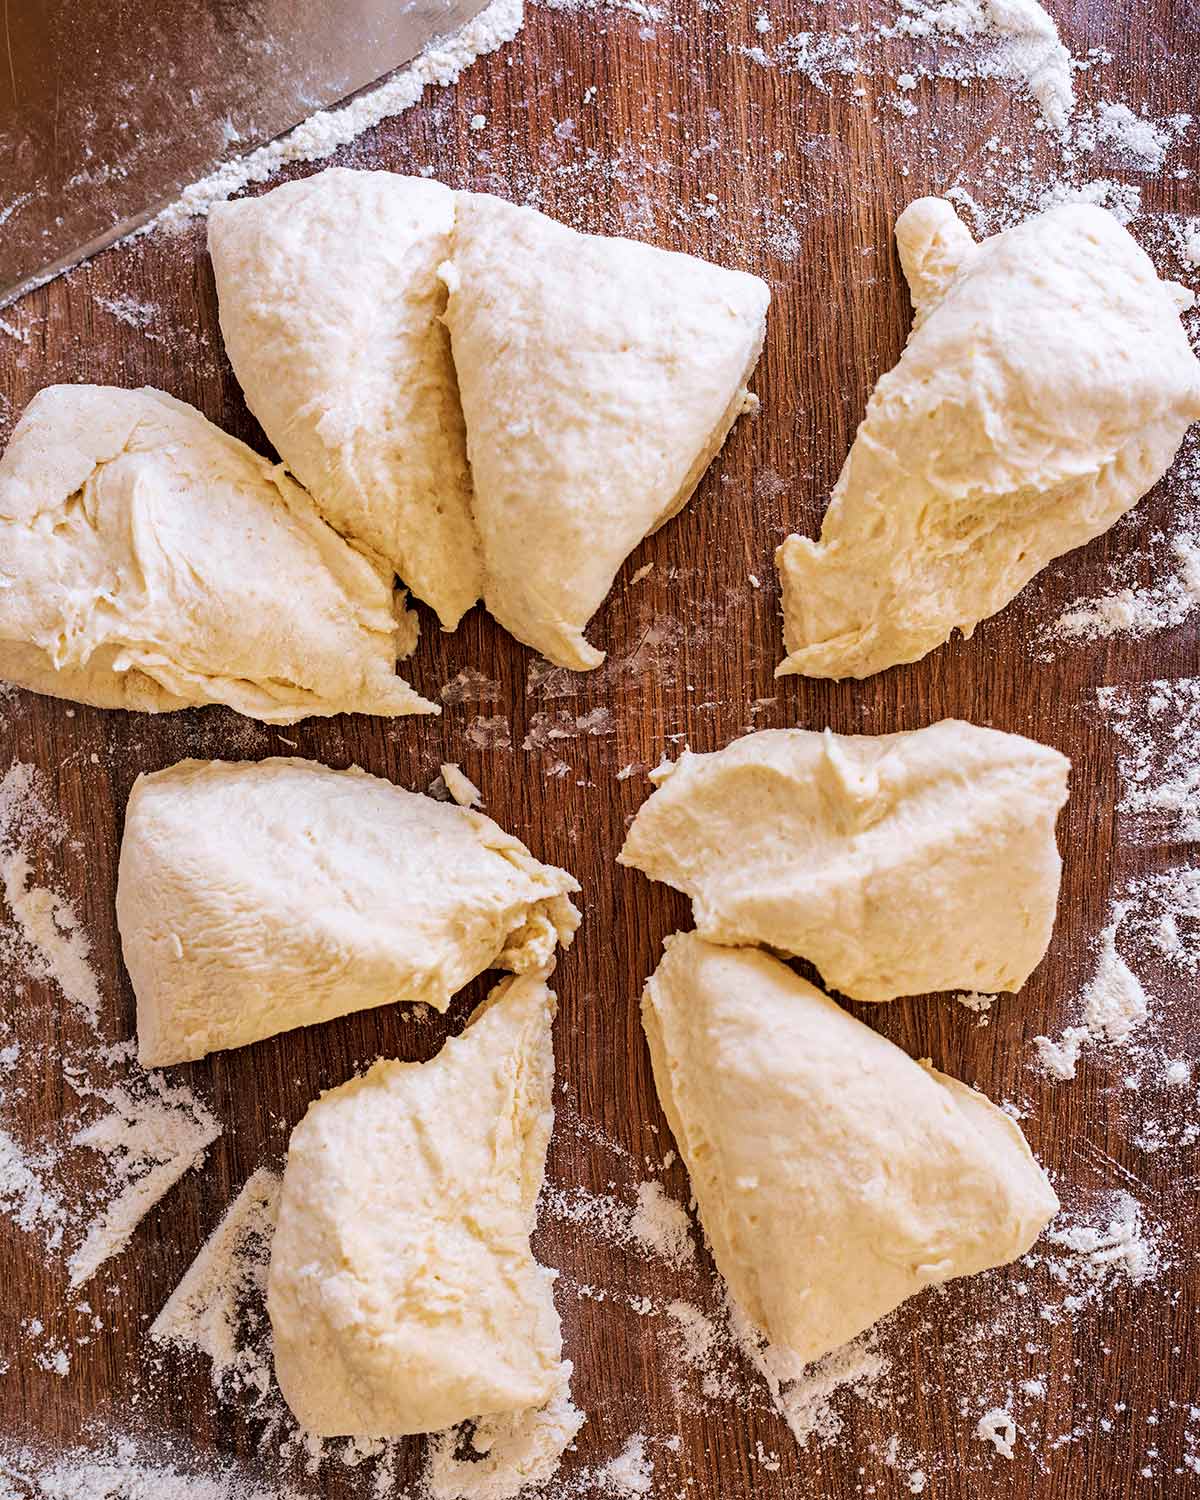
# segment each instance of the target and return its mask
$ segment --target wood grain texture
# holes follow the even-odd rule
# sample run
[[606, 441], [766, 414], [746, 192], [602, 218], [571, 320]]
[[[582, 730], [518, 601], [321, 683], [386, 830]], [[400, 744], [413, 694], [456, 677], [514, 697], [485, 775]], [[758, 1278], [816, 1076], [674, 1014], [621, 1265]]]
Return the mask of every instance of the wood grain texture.
[[[766, 37], [755, 31], [756, 6], [682, 7], [655, 26], [623, 11], [531, 11], [516, 43], [338, 155], [340, 164], [412, 171], [526, 200], [580, 227], [640, 237], [760, 273], [774, 290], [767, 346], [755, 382], [763, 412], [740, 423], [686, 511], [632, 555], [589, 636], [610, 655], [601, 671], [532, 683], [530, 655], [477, 610], [450, 636], [423, 610], [421, 645], [404, 672], [427, 696], [468, 668], [499, 684], [490, 701], [449, 704], [441, 719], [311, 721], [280, 732], [214, 709], [154, 717], [106, 713], [21, 693], [0, 704], [0, 769], [19, 759], [38, 765], [74, 838], [39, 852], [38, 874], [73, 897], [92, 940], [114, 1034], [132, 1035], [134, 1002], [120, 961], [112, 898], [123, 808], [134, 777], [187, 756], [245, 758], [291, 752], [425, 789], [443, 760], [457, 761], [482, 789], [489, 814], [583, 883], [584, 926], [556, 973], [560, 1121], [549, 1153], [552, 1182], [626, 1196], [669, 1147], [639, 1026], [636, 1001], [666, 934], [689, 923], [685, 900], [613, 864], [629, 820], [649, 789], [643, 772], [684, 745], [710, 751], [751, 728], [797, 726], [879, 734], [954, 715], [1040, 738], [1072, 757], [1074, 793], [1058, 828], [1066, 862], [1058, 925], [1048, 956], [1020, 996], [999, 1001], [986, 1028], [954, 1003], [919, 999], [856, 1011], [909, 1052], [1026, 1109], [1026, 1134], [1071, 1201], [1127, 1185], [1169, 1231], [1171, 1266], [1160, 1285], [1120, 1289], [1072, 1322], [1044, 1326], [1034, 1314], [963, 1356], [963, 1335], [1019, 1298], [1020, 1268], [975, 1279], [910, 1302], [887, 1336], [895, 1395], [880, 1406], [850, 1401], [840, 1441], [799, 1451], [765, 1402], [703, 1401], [681, 1374], [662, 1320], [634, 1315], [621, 1296], [717, 1302], [710, 1269], [691, 1277], [546, 1217], [536, 1247], [562, 1274], [557, 1295], [586, 1425], [563, 1476], [611, 1458], [632, 1431], [681, 1436], [678, 1452], [654, 1443], [655, 1495], [695, 1500], [911, 1494], [905, 1468], [884, 1462], [890, 1438], [925, 1469], [938, 1500], [1100, 1500], [1200, 1494], [1200, 1476], [1182, 1472], [1188, 1404], [1200, 1399], [1195, 1155], [1134, 1146], [1139, 1093], [1121, 1085], [1121, 1060], [1084, 1065], [1075, 1083], [1053, 1086], [1030, 1067], [1035, 1035], [1060, 1031], [1090, 970], [1111, 893], [1126, 877], [1172, 867], [1182, 850], [1128, 841], [1118, 820], [1114, 741], [1095, 705], [1097, 686], [1195, 674], [1200, 666], [1197, 620], [1145, 639], [1072, 646], [1038, 660], [1034, 637], [1070, 598], [1103, 590], [1113, 560], [1132, 555], [1172, 514], [1168, 485], [1107, 536], [1050, 567], [1003, 614], [917, 663], [856, 684], [772, 678], [782, 644], [773, 548], [792, 529], [813, 534], [873, 382], [900, 353], [910, 313], [889, 233], [910, 198], [965, 182], [983, 203], [1004, 199], [984, 175], [988, 139], [1050, 161], [1034, 108], [994, 85], [923, 82], [910, 119], [894, 113], [887, 72], [815, 85], [797, 72], [760, 66], [740, 50], [882, 13], [846, 0], [827, 7], [777, 0]], [[232, 1407], [214, 1405], [203, 1363], [150, 1359], [145, 1329], [253, 1168], [281, 1162], [289, 1130], [314, 1097], [378, 1056], [429, 1057], [487, 988], [479, 980], [443, 1020], [407, 1024], [387, 1007], [174, 1070], [209, 1098], [226, 1132], [90, 1289], [105, 1324], [60, 1379], [32, 1363], [25, 1321], [35, 1316], [67, 1342], [88, 1332], [88, 1318], [65, 1308], [65, 1278], [28, 1237], [1, 1221], [0, 1433], [67, 1447], [94, 1421], [118, 1426], [131, 1415], [216, 1455], [253, 1457], [258, 1434]], [[201, 226], [113, 250], [4, 312], [17, 337], [0, 336], [0, 412], [6, 432], [38, 388], [59, 380], [159, 385], [266, 452], [222, 352], [212, 277]], [[1083, 97], [1128, 97], [1157, 115], [1194, 108], [1200, 32], [1187, 0], [1150, 0], [1135, 8], [1076, 0], [1057, 13], [1074, 54], [1106, 46], [1114, 62], [1079, 81]], [[4, 1012], [30, 1053], [86, 1037], [55, 987], [8, 974]], [[973, 1436], [979, 1413], [1034, 1376], [1047, 1379], [1045, 1400], [1022, 1405], [1029, 1436], [1007, 1464]], [[53, 1061], [4, 1111], [21, 1139], [53, 1138], [73, 1097]], [[1195, 146], [1178, 155], [1193, 175], [1144, 180], [1145, 208], [1198, 213]], [[1197, 1056], [1191, 992], [1166, 992], [1170, 1054]], [[362, 1475], [330, 1465], [319, 1484], [333, 1498], [364, 1493]], [[686, 1176], [677, 1162], [660, 1180], [686, 1200]], [[598, 733], [574, 726], [603, 709]]]

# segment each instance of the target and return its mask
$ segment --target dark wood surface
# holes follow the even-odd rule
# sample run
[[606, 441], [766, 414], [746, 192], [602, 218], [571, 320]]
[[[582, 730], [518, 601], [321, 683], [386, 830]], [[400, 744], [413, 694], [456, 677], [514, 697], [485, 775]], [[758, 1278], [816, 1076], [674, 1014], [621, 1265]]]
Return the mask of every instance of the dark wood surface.
[[[889, 230], [911, 197], [964, 183], [984, 205], [1002, 205], [1001, 182], [985, 178], [988, 137], [1052, 163], [1034, 108], [996, 84], [922, 83], [911, 119], [893, 111], [889, 71], [815, 85], [796, 72], [760, 66], [739, 50], [879, 11], [776, 2], [767, 36], [755, 31], [756, 7], [682, 8], [654, 26], [628, 12], [532, 10], [516, 43], [338, 155], [342, 164], [417, 172], [526, 200], [582, 228], [631, 234], [759, 272], [774, 289], [767, 347], [755, 380], [763, 411], [740, 424], [683, 515], [633, 554], [589, 634], [610, 656], [602, 670], [530, 686], [531, 656], [476, 610], [449, 636], [423, 611], [423, 639], [405, 674], [430, 696], [465, 668], [498, 682], [496, 701], [449, 705], [440, 719], [311, 721], [280, 732], [214, 709], [158, 717], [121, 715], [20, 694], [0, 704], [0, 770], [16, 759], [39, 765], [75, 840], [41, 852], [38, 874], [73, 897], [93, 941], [111, 1035], [131, 1035], [134, 1003], [120, 960], [112, 897], [124, 804], [134, 776], [186, 756], [248, 758], [291, 752], [426, 788], [442, 760], [460, 761], [498, 822], [582, 881], [584, 925], [556, 975], [560, 1119], [548, 1161], [552, 1182], [627, 1196], [669, 1145], [638, 1023], [637, 998], [666, 933], [689, 924], [684, 900], [613, 864], [628, 821], [649, 789], [644, 770], [684, 746], [710, 751], [751, 728], [799, 726], [876, 734], [956, 716], [1037, 737], [1072, 757], [1074, 793], [1058, 828], [1065, 865], [1058, 924], [1048, 956], [1020, 996], [1000, 1000], [986, 1027], [955, 1003], [918, 999], [857, 1011], [909, 1052], [1028, 1110], [1023, 1128], [1073, 1208], [1127, 1186], [1168, 1234], [1170, 1267], [1143, 1288], [1120, 1287], [1071, 1321], [1011, 1320], [964, 1356], [968, 1332], [1012, 1309], [1021, 1268], [967, 1281], [909, 1303], [885, 1336], [893, 1371], [883, 1403], [846, 1402], [841, 1439], [800, 1451], [764, 1403], [704, 1402], [680, 1372], [662, 1318], [636, 1316], [621, 1294], [715, 1303], [710, 1268], [689, 1276], [546, 1216], [536, 1248], [554, 1266], [576, 1398], [589, 1418], [563, 1476], [610, 1458], [633, 1430], [648, 1434], [659, 1497], [907, 1496], [914, 1466], [937, 1497], [1087, 1500], [1200, 1493], [1200, 1476], [1181, 1471], [1191, 1402], [1200, 1401], [1195, 1153], [1139, 1150], [1132, 1121], [1165, 1105], [1152, 1078], [1126, 1089], [1121, 1058], [1085, 1060], [1074, 1083], [1051, 1085], [1032, 1067], [1034, 1035], [1060, 1031], [1089, 972], [1111, 893], [1125, 877], [1176, 865], [1188, 851], [1122, 837], [1113, 739], [1095, 705], [1096, 686], [1197, 673], [1197, 619], [1142, 640], [1067, 646], [1039, 661], [1032, 642], [1068, 599], [1103, 590], [1115, 559], [1135, 556], [1179, 502], [1165, 484], [1111, 534], [1050, 567], [1000, 616], [920, 662], [855, 685], [772, 678], [782, 643], [773, 548], [793, 528], [813, 532], [874, 380], [897, 359], [910, 317]], [[252, 1456], [257, 1434], [234, 1408], [214, 1404], [203, 1362], [149, 1360], [144, 1330], [245, 1178], [260, 1164], [280, 1166], [288, 1133], [315, 1095], [378, 1056], [428, 1057], [485, 990], [479, 980], [444, 1020], [408, 1023], [387, 1007], [175, 1070], [210, 1100], [226, 1131], [89, 1290], [105, 1325], [61, 1379], [35, 1366], [22, 1325], [34, 1315], [69, 1340], [87, 1326], [34, 1240], [0, 1220], [1, 1432], [64, 1447], [80, 1441], [91, 1419], [118, 1429], [134, 1404], [139, 1419], [215, 1454]], [[57, 380], [159, 385], [264, 450], [223, 354], [203, 226], [114, 249], [2, 313], [16, 337], [0, 334], [0, 416], [6, 433], [36, 389]], [[1057, 10], [1073, 54], [1108, 47], [1113, 63], [1079, 78], [1083, 97], [1126, 97], [1157, 115], [1194, 107], [1200, 33], [1186, 0], [1150, 0], [1137, 8], [1078, 0]], [[86, 1038], [56, 988], [6, 975], [4, 1010], [30, 1051]], [[3, 1113], [21, 1139], [54, 1138], [73, 1100], [52, 1062]], [[1176, 157], [1193, 175], [1140, 178], [1107, 165], [1104, 175], [1143, 183], [1143, 238], [1160, 210], [1197, 214], [1200, 152], [1188, 145]], [[1033, 1377], [1046, 1377], [1045, 1399], [1018, 1398], [1022, 1437], [1009, 1463], [973, 1436], [979, 1414]], [[1194, 984], [1157, 995], [1167, 1051], [1195, 1058]], [[568, 724], [603, 707], [610, 727], [537, 744], [539, 726]], [[365, 1493], [366, 1479], [333, 1463], [319, 1481], [327, 1495]], [[506, 719], [512, 743], [478, 746], [471, 727], [479, 717]], [[104, 305], [122, 297], [150, 308], [134, 327]], [[687, 1179], [678, 1162], [660, 1180], [686, 1201]], [[902, 72], [904, 44], [874, 52]]]

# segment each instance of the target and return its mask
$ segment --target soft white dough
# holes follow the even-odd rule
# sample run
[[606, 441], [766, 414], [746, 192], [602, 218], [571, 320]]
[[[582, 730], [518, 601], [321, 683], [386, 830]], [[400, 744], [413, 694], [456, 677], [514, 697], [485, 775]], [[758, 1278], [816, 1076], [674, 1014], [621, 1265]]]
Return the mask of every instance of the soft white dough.
[[104, 707], [162, 711], [218, 702], [266, 722], [289, 723], [313, 715], [359, 712], [388, 715], [439, 711], [395, 674], [395, 660], [415, 645], [416, 624], [394, 597], [391, 572], [375, 556], [348, 544], [322, 520], [310, 497], [280, 469], [210, 423], [197, 410], [157, 390], [65, 385], [46, 388], [29, 403], [0, 462], [0, 677], [36, 691]]
[[959, 630], [968, 636], [979, 621], [1001, 609], [1048, 561], [1106, 531], [1166, 472], [1190, 423], [1200, 418], [1200, 368], [1179, 318], [1193, 298], [1183, 287], [1159, 279], [1150, 260], [1110, 213], [1090, 205], [1066, 204], [977, 244], [945, 200], [926, 198], [909, 205], [896, 224], [896, 237], [916, 316], [900, 362], [879, 380], [831, 498], [818, 543], [794, 534], [779, 547], [787, 656], [778, 671], [822, 677], [865, 677], [895, 664], [917, 660]]
[[741, 1311], [772, 1343], [805, 1361], [815, 1360], [861, 1332], [923, 1287], [1007, 1263], [1026, 1253], [1059, 1205], [1016, 1124], [978, 1092], [909, 1057], [773, 958], [759, 951], [713, 946], [691, 933], [668, 938], [665, 956], [644, 990], [642, 1010], [659, 1097], [685, 1163], [717, 1265]]
[[726, 945], [758, 944], [812, 961], [827, 985], [860, 1001], [874, 1001], [955, 988], [988, 992], [1019, 989], [1046, 951], [1053, 926], [1061, 871], [1054, 830], [1057, 813], [1066, 801], [1069, 761], [1055, 750], [1023, 737], [950, 720], [916, 731], [873, 737], [774, 729], [747, 735], [714, 754], [685, 754], [653, 776], [660, 788], [640, 808], [617, 860], [691, 895], [697, 928], [706, 939]]
[[449, 253], [455, 196], [448, 187], [419, 177], [332, 168], [258, 196], [215, 205], [209, 216], [209, 237], [225, 347], [250, 407], [284, 460], [339, 532], [371, 545], [450, 630], [483, 592], [482, 570], [473, 519], [464, 430], [447, 332], [440, 320], [447, 296], [436, 270]]
[[501, 983], [461, 1034], [428, 1063], [378, 1062], [363, 1076], [322, 1095], [292, 1133], [268, 1277], [268, 1298], [279, 1387], [304, 1430], [322, 1437], [351, 1435], [382, 1438], [442, 1429], [472, 1417], [539, 1407], [562, 1388], [561, 1334], [552, 1295], [553, 1272], [535, 1262], [529, 1244], [553, 1118], [552, 995], [540, 978], [523, 977]]
[[582, 634], [624, 560], [639, 542], [683, 507], [747, 401], [746, 386], [761, 351], [770, 289], [756, 277], [626, 239], [581, 234], [532, 210], [483, 194], [459, 193], [451, 259], [443, 273], [450, 291], [446, 315], [465, 418], [489, 611], [515, 636], [560, 666], [591, 669], [604, 659]]
[[139, 1059], [146, 1068], [171, 1064], [389, 1002], [425, 1003], [443, 1012], [461, 986], [491, 966], [518, 972], [550, 972], [558, 943], [569, 944], [580, 919], [567, 894], [580, 888], [568, 872], [536, 861], [523, 844], [482, 814], [408, 791], [354, 768], [343, 772], [300, 759], [273, 758], [257, 763], [187, 761], [137, 779], [129, 799], [119, 864], [116, 906], [124, 957], [136, 993]]

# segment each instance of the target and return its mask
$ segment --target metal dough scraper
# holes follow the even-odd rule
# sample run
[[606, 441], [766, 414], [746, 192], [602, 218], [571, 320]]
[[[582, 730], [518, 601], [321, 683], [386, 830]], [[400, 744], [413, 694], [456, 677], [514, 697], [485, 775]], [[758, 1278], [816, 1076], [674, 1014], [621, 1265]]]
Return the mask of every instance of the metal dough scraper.
[[483, 0], [129, 0], [0, 0], [0, 306], [134, 229], [216, 166], [282, 134], [317, 110], [337, 104], [411, 60], [434, 38], [450, 34], [484, 8]]

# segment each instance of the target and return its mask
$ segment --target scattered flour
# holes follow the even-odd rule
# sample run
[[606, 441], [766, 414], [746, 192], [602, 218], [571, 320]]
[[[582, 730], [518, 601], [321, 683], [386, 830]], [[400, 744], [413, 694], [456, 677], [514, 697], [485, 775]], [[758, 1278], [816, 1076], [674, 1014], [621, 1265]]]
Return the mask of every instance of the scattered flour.
[[611, 709], [602, 705], [577, 716], [566, 710], [535, 712], [530, 721], [530, 726], [521, 746], [525, 751], [543, 750], [555, 743], [583, 736], [606, 736], [615, 734], [616, 726]]
[[456, 704], [471, 702], [496, 703], [502, 700], [502, 690], [499, 682], [472, 668], [465, 668], [439, 690], [443, 703]]
[[469, 745], [478, 749], [506, 749], [512, 746], [511, 726], [507, 717], [502, 714], [490, 716], [483, 715], [475, 717], [465, 728], [464, 737]]
[[890, 1370], [890, 1363], [878, 1349], [882, 1324], [878, 1324], [858, 1338], [806, 1366], [790, 1352], [772, 1345], [752, 1326], [731, 1298], [728, 1304], [729, 1318], [744, 1354], [765, 1381], [776, 1410], [787, 1423], [797, 1443], [803, 1448], [814, 1437], [823, 1444], [836, 1440], [844, 1428], [844, 1419], [834, 1403], [847, 1393], [871, 1400], [873, 1389]]
[[523, 0], [492, 0], [491, 4], [450, 38], [435, 41], [411, 64], [374, 89], [361, 94], [342, 108], [316, 113], [283, 136], [216, 169], [213, 173], [186, 188], [177, 200], [136, 233], [143, 234], [159, 228], [176, 229], [254, 183], [265, 182], [290, 163], [322, 161], [387, 118], [403, 112], [417, 103], [428, 86], [451, 86], [476, 59], [500, 48], [516, 36], [524, 21]]
[[720, 1340], [720, 1331], [715, 1322], [700, 1309], [692, 1304], [676, 1299], [667, 1304], [666, 1312], [675, 1324], [680, 1337], [682, 1358], [692, 1367], [701, 1369], [707, 1366], [714, 1351]]
[[61, 1244], [67, 1216], [62, 1200], [41, 1177], [41, 1164], [31, 1160], [7, 1131], [0, 1129], [0, 1209], [24, 1232], [41, 1232], [49, 1249], [57, 1250]]
[[1035, 0], [923, 0], [901, 0], [902, 12], [896, 30], [916, 36], [951, 37], [969, 41], [992, 39], [995, 44], [975, 65], [977, 76], [1021, 81], [1037, 101], [1047, 122], [1059, 132], [1066, 131], [1074, 105], [1071, 59], [1052, 18]]
[[33, 883], [29, 846], [32, 840], [59, 844], [65, 835], [62, 826], [52, 814], [40, 788], [38, 775], [30, 764], [17, 762], [6, 771], [0, 783], [0, 878], [5, 902], [16, 924], [10, 932], [0, 931], [0, 955], [31, 978], [54, 981], [71, 1003], [79, 1009], [87, 1020], [95, 1023], [101, 999], [97, 978], [88, 961], [90, 945], [69, 900]]
[[97, 304], [120, 322], [130, 327], [143, 331], [151, 325], [160, 311], [153, 303], [143, 303], [128, 295], [107, 298], [98, 296], [94, 298]]
[[1128, 815], [1134, 835], [1141, 841], [1193, 842], [1200, 838], [1200, 677], [1155, 681], [1135, 687], [1108, 687], [1098, 690], [1099, 702], [1122, 746], [1118, 760], [1122, 794], [1118, 811]]
[[630, 1436], [620, 1453], [605, 1465], [600, 1476], [601, 1487], [607, 1492], [624, 1500], [649, 1494], [653, 1483], [653, 1467], [645, 1450], [646, 1442], [644, 1435], [639, 1432]]
[[1045, 632], [1047, 639], [1101, 639], [1121, 635], [1135, 639], [1182, 625], [1200, 603], [1200, 537], [1191, 531], [1174, 536], [1170, 541], [1167, 567], [1158, 569], [1154, 583], [1140, 587], [1126, 586], [1092, 599], [1080, 599], [1067, 606]]
[[89, 1020], [96, 1020], [101, 999], [96, 975], [89, 962], [90, 945], [71, 902], [47, 889], [34, 885], [28, 855], [18, 848], [7, 854], [1, 870], [5, 901], [16, 920], [19, 932], [34, 956], [25, 966], [31, 977], [53, 979], [70, 1002], [80, 1009]]
[[232, 1464], [213, 1465], [209, 1456], [203, 1475], [188, 1471], [167, 1458], [144, 1451], [129, 1437], [121, 1437], [90, 1449], [76, 1449], [50, 1455], [28, 1447], [4, 1452], [0, 1459], [0, 1500], [289, 1500], [286, 1492], [259, 1487]]
[[198, 1165], [223, 1127], [187, 1087], [168, 1085], [158, 1074], [147, 1074], [142, 1081], [93, 1090], [111, 1106], [111, 1112], [76, 1132], [72, 1143], [98, 1151], [106, 1160], [110, 1174], [109, 1191], [117, 1190], [88, 1227], [82, 1242], [68, 1261], [71, 1287], [79, 1288], [91, 1278], [102, 1264], [123, 1249], [138, 1224], [188, 1170]]
[[1116, 936], [1125, 912], [1120, 910], [1101, 935], [1100, 954], [1095, 972], [1084, 994], [1084, 1023], [1091, 1037], [1099, 1041], [1117, 1043], [1125, 1042], [1147, 1017], [1148, 1002], [1145, 990], [1116, 948]]
[[466, 1460], [457, 1457], [464, 1439], [458, 1428], [431, 1437], [425, 1483], [430, 1500], [510, 1500], [524, 1487], [544, 1484], [553, 1477], [568, 1446], [574, 1441], [585, 1417], [571, 1402], [569, 1386], [572, 1364], [564, 1361], [561, 1387], [548, 1404], [541, 1409], [505, 1416], [480, 1418], [473, 1424], [468, 1440], [474, 1456]]
[[[100, 1099], [110, 1111], [96, 1120], [60, 1122], [60, 1143], [22, 1152], [9, 1132], [0, 1132], [0, 1205], [21, 1229], [42, 1231], [49, 1251], [59, 1252], [69, 1231], [83, 1234], [68, 1263], [72, 1288], [78, 1288], [125, 1245], [139, 1222], [189, 1168], [197, 1164], [220, 1131], [219, 1123], [189, 1089], [130, 1066], [128, 1046], [104, 1046], [98, 1020], [101, 996], [98, 979], [89, 961], [90, 943], [67, 899], [32, 882], [34, 847], [55, 848], [65, 843], [65, 830], [49, 805], [33, 767], [17, 762], [0, 779], [0, 874], [6, 906], [15, 921], [11, 928], [0, 928], [0, 954], [14, 973], [53, 981], [88, 1025], [90, 1044], [82, 1048], [72, 1040], [64, 1041], [62, 1064], [66, 1079], [81, 1100]], [[103, 1166], [102, 1181], [88, 1193], [68, 1195], [63, 1185], [70, 1147], [98, 1152]], [[106, 1082], [115, 1072], [126, 1075], [121, 1082]]]
[[1046, 1075], [1058, 1081], [1073, 1080], [1081, 1051], [1086, 1045], [1125, 1044], [1148, 1016], [1148, 996], [1140, 981], [1122, 957], [1116, 946], [1117, 935], [1130, 907], [1118, 903], [1101, 935], [1099, 956], [1093, 975], [1082, 995], [1083, 1015], [1082, 1024], [1068, 1026], [1057, 1041], [1044, 1036], [1035, 1037], [1039, 1060]]
[[676, 1269], [682, 1269], [695, 1259], [688, 1218], [684, 1209], [667, 1197], [657, 1182], [642, 1182], [637, 1186], [635, 1202], [632, 1206], [609, 1194], [598, 1194], [581, 1187], [561, 1188], [547, 1182], [539, 1199], [539, 1207], [557, 1221], [574, 1223], [589, 1230], [603, 1240], [622, 1248], [648, 1251]]
[[989, 1018], [988, 1014], [999, 997], [994, 994], [982, 994], [978, 992], [969, 992], [956, 995], [957, 1002], [978, 1016], [977, 1026], [983, 1027], [989, 1025]]
[[644, 1181], [638, 1185], [636, 1206], [629, 1224], [629, 1234], [634, 1241], [676, 1268], [682, 1268], [695, 1257], [688, 1216], [683, 1207], [669, 1198], [657, 1181]]
[[1172, 116], [1167, 122], [1158, 123], [1143, 115], [1136, 115], [1126, 104], [1102, 102], [1097, 106], [1095, 132], [1097, 141], [1107, 145], [1120, 157], [1136, 167], [1149, 172], [1157, 172], [1162, 169], [1170, 146], [1184, 134], [1191, 121], [1191, 115]]
[[902, 0], [893, 24], [877, 23], [867, 29], [857, 22], [820, 33], [799, 32], [782, 42], [773, 57], [762, 46], [742, 47], [741, 53], [760, 66], [776, 66], [805, 76], [813, 86], [828, 91], [828, 76], [870, 76], [876, 69], [879, 43], [899, 39], [925, 41], [935, 50], [932, 66], [911, 62], [896, 74], [897, 93], [889, 97], [889, 106], [906, 118], [917, 112], [905, 96], [915, 89], [921, 76], [931, 74], [964, 82], [974, 78], [1015, 82], [1035, 98], [1048, 124], [1061, 135], [1066, 133], [1074, 106], [1071, 58], [1050, 15], [1034, 0]]
[[257, 1300], [265, 1295], [266, 1275], [281, 1183], [275, 1174], [261, 1167], [248, 1179], [151, 1326], [150, 1336], [159, 1342], [197, 1349], [211, 1360], [213, 1388], [229, 1393], [247, 1390], [264, 1394], [273, 1379], [269, 1359], [256, 1345], [263, 1330], [260, 1319], [245, 1327]]
[[1060, 1224], [1057, 1220], [1045, 1233], [1044, 1239], [1053, 1249], [1044, 1257], [1049, 1271], [1056, 1282], [1072, 1289], [1063, 1306], [1072, 1314], [1097, 1301], [1101, 1293], [1120, 1281], [1138, 1287], [1156, 1278], [1166, 1268], [1158, 1234], [1149, 1227], [1142, 1207], [1130, 1193], [1120, 1189], [1099, 1204], [1088, 1218], [1077, 1216]]

